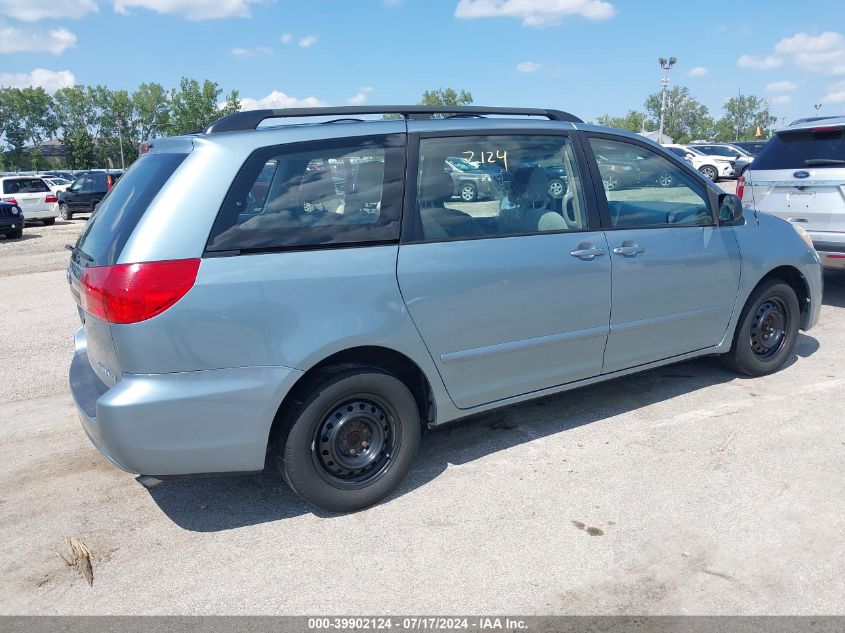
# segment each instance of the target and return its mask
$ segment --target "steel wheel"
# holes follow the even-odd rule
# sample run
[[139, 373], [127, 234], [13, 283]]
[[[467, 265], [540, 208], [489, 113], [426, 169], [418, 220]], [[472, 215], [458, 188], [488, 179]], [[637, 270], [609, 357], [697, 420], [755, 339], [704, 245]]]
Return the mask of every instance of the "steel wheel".
[[758, 307], [751, 322], [750, 335], [751, 344], [753, 353], [759, 358], [764, 359], [770, 358], [779, 352], [786, 342], [789, 324], [787, 310], [783, 303], [777, 298], [769, 298]]
[[389, 465], [397, 447], [396, 424], [388, 406], [373, 397], [359, 397], [342, 401], [333, 406], [317, 428], [313, 443], [313, 458], [321, 476], [335, 486], [353, 488], [367, 485], [382, 474]]

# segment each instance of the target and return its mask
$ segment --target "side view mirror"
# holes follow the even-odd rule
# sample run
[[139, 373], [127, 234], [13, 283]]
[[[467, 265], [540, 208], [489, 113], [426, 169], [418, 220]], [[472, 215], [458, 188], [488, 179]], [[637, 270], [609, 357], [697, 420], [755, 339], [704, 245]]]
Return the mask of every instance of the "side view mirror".
[[737, 195], [724, 193], [719, 195], [718, 201], [719, 203], [719, 221], [723, 224], [736, 222], [743, 217], [743, 206], [741, 200]]

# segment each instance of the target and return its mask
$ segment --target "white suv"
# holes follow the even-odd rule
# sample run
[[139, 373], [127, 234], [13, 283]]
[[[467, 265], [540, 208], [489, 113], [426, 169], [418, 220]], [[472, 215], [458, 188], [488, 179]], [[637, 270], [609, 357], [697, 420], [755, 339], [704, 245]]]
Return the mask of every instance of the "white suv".
[[742, 199], [744, 206], [767, 212], [785, 219], [808, 232], [825, 268], [845, 269], [845, 117], [836, 117], [819, 121], [811, 121], [795, 124], [778, 131], [758, 155], [744, 177], [738, 180], [737, 193]]
[[53, 225], [59, 214], [58, 199], [56, 194], [44, 178], [35, 176], [11, 176], [9, 177], [0, 177], [0, 201], [7, 202], [18, 205], [22, 211], [26, 221], [39, 220], [46, 225]]
[[663, 146], [673, 153], [685, 159], [696, 169], [711, 181], [716, 181], [722, 178], [731, 178], [734, 174], [734, 170], [733, 161], [729, 158], [721, 156], [715, 156], [707, 155], [691, 146], [676, 144], [667, 144]]

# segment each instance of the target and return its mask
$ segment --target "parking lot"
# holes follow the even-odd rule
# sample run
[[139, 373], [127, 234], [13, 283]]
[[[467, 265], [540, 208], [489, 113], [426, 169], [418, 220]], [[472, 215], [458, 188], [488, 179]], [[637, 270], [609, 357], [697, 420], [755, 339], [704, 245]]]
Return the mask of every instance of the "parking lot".
[[[78, 316], [65, 282], [66, 250], [86, 223], [84, 217], [50, 227], [30, 226], [21, 241], [0, 240], [0, 349], [4, 361], [0, 392], [0, 537], [3, 544], [1, 614], [414, 614], [421, 613], [830, 614], [844, 614], [845, 418], [845, 274], [826, 274], [820, 325], [800, 337], [794, 357], [780, 373], [760, 379], [739, 378], [711, 358], [682, 363], [475, 417], [426, 435], [411, 475], [385, 504], [350, 515], [328, 515], [308, 508], [273, 474], [142, 482], [112, 466], [87, 442], [65, 383]], [[77, 537], [92, 551], [93, 587], [60, 558], [70, 537]]]

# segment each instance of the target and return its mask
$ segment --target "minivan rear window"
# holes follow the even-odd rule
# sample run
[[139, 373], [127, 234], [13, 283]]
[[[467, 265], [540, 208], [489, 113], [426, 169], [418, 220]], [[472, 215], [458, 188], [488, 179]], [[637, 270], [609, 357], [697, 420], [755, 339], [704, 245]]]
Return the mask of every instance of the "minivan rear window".
[[77, 248], [93, 266], [112, 265], [116, 262], [129, 237], [149, 205], [170, 177], [186, 157], [186, 153], [160, 153], [146, 155], [138, 159], [111, 189], [89, 221], [87, 226], [77, 242]]
[[845, 167], [845, 136], [841, 127], [829, 129], [793, 131], [787, 131], [776, 134], [766, 145], [754, 159], [753, 170], [804, 169], [810, 167], [817, 169]]

